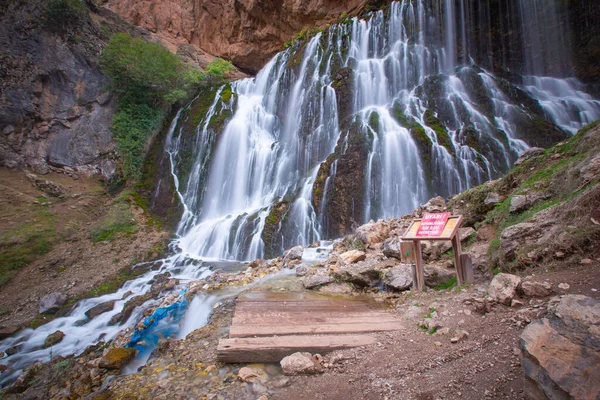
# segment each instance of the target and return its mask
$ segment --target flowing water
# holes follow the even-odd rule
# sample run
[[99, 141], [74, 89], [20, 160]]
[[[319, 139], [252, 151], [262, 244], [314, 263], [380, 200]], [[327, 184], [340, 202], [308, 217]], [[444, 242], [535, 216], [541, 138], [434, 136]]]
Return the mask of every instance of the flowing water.
[[[0, 352], [18, 345], [16, 353], [3, 361], [15, 367], [13, 373], [1, 375], [3, 384], [15, 378], [21, 368], [37, 360], [47, 361], [53, 355], [76, 354], [100, 340], [110, 340], [123, 328], [135, 326], [144, 308], [159, 300], [152, 300], [137, 309], [123, 325], [109, 326], [108, 321], [134, 296], [149, 291], [154, 274], [167, 271], [182, 281], [181, 291], [187, 282], [208, 276], [214, 267], [244, 268], [237, 260], [250, 260], [279, 253], [297, 244], [307, 245], [337, 233], [332, 214], [343, 191], [348, 160], [361, 153], [355, 172], [362, 182], [361, 190], [352, 192], [352, 219], [359, 224], [371, 219], [397, 217], [412, 210], [433, 195], [449, 196], [506, 173], [521, 152], [542, 139], [529, 133], [538, 125], [558, 136], [572, 132], [600, 117], [600, 102], [585, 92], [585, 86], [572, 77], [567, 32], [559, 20], [558, 1], [516, 0], [498, 7], [509, 17], [504, 30], [514, 30], [523, 43], [514, 44], [501, 39], [502, 49], [518, 46], [523, 60], [518, 66], [503, 51], [495, 52], [488, 32], [492, 27], [489, 2], [470, 0], [407, 0], [393, 3], [384, 11], [374, 12], [365, 19], [348, 19], [277, 55], [253, 78], [235, 81], [184, 107], [172, 122], [165, 144], [176, 192], [184, 209], [173, 246], [173, 255], [156, 263], [154, 269], [127, 283], [115, 293], [79, 302], [70, 314], [0, 342]], [[219, 295], [197, 297], [155, 327], [151, 336], [173, 333], [179, 338], [205, 323], [211, 308], [221, 299]], [[88, 321], [84, 312], [99, 303], [116, 300], [115, 309]], [[50, 350], [41, 348], [47, 335], [61, 329], [67, 336]], [[306, 249], [306, 262], [319, 261], [325, 251]], [[504, 59], [505, 71], [494, 71], [492, 55], [499, 53]], [[193, 116], [194, 107], [203, 100], [207, 104], [200, 116]], [[182, 128], [194, 120], [192, 133]], [[146, 361], [142, 357], [134, 367]]]

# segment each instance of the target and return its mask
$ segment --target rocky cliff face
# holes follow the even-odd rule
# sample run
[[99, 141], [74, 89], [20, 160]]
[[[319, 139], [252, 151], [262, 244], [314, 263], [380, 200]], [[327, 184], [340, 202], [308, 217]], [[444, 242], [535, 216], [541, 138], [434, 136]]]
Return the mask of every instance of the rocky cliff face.
[[50, 167], [71, 167], [90, 174], [99, 173], [110, 179], [115, 173], [115, 149], [109, 129], [116, 106], [116, 98], [107, 90], [108, 78], [100, 71], [97, 60], [105, 42], [112, 32], [133, 30], [110, 11], [100, 9], [90, 15], [86, 13], [65, 30], [54, 31], [43, 25], [44, 3], [36, 1], [28, 1], [21, 4], [12, 2], [3, 4], [1, 12], [5, 17], [0, 21], [0, 112], [0, 165], [11, 167], [29, 167], [39, 173], [47, 173]]
[[281, 50], [283, 43], [291, 38], [304, 28], [322, 25], [337, 20], [342, 13], [357, 14], [376, 1], [369, 0], [314, 0], [304, 1], [300, 0], [268, 1], [246, 0], [220, 1], [216, 0], [179, 0], [175, 1], [161, 0], [109, 0], [108, 7], [134, 24], [153, 32], [172, 45], [172, 49], [179, 48], [183, 51], [190, 44], [210, 54], [231, 60], [238, 68], [255, 74], [274, 54]]

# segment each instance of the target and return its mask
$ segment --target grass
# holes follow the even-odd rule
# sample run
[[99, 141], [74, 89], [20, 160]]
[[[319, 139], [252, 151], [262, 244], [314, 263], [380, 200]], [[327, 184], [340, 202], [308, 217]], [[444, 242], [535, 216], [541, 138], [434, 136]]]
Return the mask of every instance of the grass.
[[126, 190], [121, 193], [113, 202], [103, 218], [98, 225], [97, 229], [90, 231], [90, 235], [92, 242], [96, 243], [104, 241], [112, 241], [123, 235], [127, 236], [137, 232], [137, 221], [131, 212], [130, 207], [132, 204], [140, 206], [144, 200], [134, 192]]
[[432, 314], [437, 311], [437, 309], [433, 307], [431, 307], [430, 306], [429, 311], [427, 315], [426, 314], [424, 318], [428, 319], [432, 318]]
[[443, 290], [448, 289], [456, 285], [457, 283], [457, 279], [456, 277], [452, 277], [451, 279], [434, 287], [434, 290]]

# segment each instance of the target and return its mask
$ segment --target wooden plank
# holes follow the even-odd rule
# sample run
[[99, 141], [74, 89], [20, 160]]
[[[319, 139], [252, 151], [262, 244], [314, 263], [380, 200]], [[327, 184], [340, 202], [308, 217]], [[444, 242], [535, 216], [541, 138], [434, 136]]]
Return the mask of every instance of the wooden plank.
[[371, 317], [367, 316], [359, 317], [347, 317], [341, 316], [335, 317], [329, 316], [325, 317], [317, 314], [309, 318], [300, 319], [288, 316], [258, 317], [254, 317], [249, 315], [240, 317], [234, 317], [231, 323], [235, 326], [247, 325], [256, 326], [292, 325], [341, 324], [368, 324], [391, 323], [398, 322], [398, 320], [391, 316], [379, 317], [381, 316]]
[[456, 233], [462, 222], [463, 216], [451, 216], [448, 220], [441, 235], [437, 237], [417, 237], [416, 234], [421, 222], [421, 219], [417, 219], [413, 220], [411, 224], [404, 234], [401, 238], [401, 240], [433, 240], [431, 241], [440, 240], [450, 240]]
[[328, 324], [280, 325], [244, 325], [240, 326], [236, 325], [231, 326], [229, 334], [230, 338], [243, 337], [286, 335], [335, 334], [376, 332], [383, 331], [400, 330], [404, 328], [401, 322], [397, 321], [392, 322], [374, 323]]
[[422, 254], [421, 243], [419, 240], [414, 240], [413, 244], [415, 248], [415, 261], [413, 285], [414, 288], [419, 291], [423, 291], [424, 287], [424, 275]]
[[254, 311], [242, 310], [236, 310], [233, 319], [234, 324], [238, 321], [242, 323], [250, 322], [254, 320], [265, 320], [269, 321], [286, 320], [306, 321], [317, 320], [321, 321], [325, 319], [332, 318], [365, 319], [376, 321], [397, 318], [392, 313], [383, 311], [361, 312], [280, 312], [268, 310], [258, 310]]
[[473, 283], [474, 281], [474, 273], [473, 269], [472, 260], [470, 254], [464, 253], [463, 252], [460, 257], [462, 267], [463, 277], [463, 281], [466, 283]]
[[455, 266], [457, 278], [457, 283], [460, 287], [464, 282], [464, 274], [461, 262], [461, 244], [458, 233], [452, 239], [452, 245], [454, 256]]
[[217, 359], [222, 362], [236, 363], [273, 362], [278, 362], [286, 356], [299, 351], [303, 351], [322, 354], [336, 350], [369, 345], [375, 342], [375, 338], [368, 335], [332, 335], [328, 336], [295, 336], [248, 338], [222, 339], [218, 342], [217, 353]]

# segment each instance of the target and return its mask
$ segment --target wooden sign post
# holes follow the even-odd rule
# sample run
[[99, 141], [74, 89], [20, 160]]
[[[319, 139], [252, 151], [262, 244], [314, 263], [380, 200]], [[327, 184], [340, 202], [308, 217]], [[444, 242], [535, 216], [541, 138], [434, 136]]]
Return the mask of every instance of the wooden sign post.
[[472, 281], [472, 274], [465, 271], [463, 267], [463, 260], [467, 261], [468, 257], [461, 257], [461, 242], [458, 234], [458, 230], [462, 222], [462, 216], [451, 216], [450, 213], [435, 213], [431, 214], [426, 214], [420, 219], [415, 219], [408, 228], [401, 240], [406, 241], [412, 241], [414, 251], [415, 273], [415, 281], [413, 286], [421, 292], [424, 288], [424, 275], [421, 245], [421, 240], [429, 240], [433, 241], [444, 240], [451, 240], [454, 253], [455, 266], [457, 275], [457, 281], [459, 285]]

